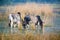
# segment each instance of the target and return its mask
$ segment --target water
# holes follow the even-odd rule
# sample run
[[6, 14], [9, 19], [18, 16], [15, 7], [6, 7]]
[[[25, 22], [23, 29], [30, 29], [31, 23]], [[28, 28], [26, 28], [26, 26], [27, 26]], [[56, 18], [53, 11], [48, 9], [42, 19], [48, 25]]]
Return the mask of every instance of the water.
[[[24, 29], [20, 30], [17, 28], [12, 28], [12, 30], [9, 26], [8, 28], [8, 23], [4, 22], [0, 22], [0, 33], [11, 34], [9, 33], [15, 34], [13, 33], [19, 34], [23, 34], [27, 32], [31, 32], [35, 34], [37, 33], [41, 33], [41, 30], [37, 29], [38, 30], [30, 30], [32, 29], [28, 30], [22, 30]], [[54, 21], [54, 27], [44, 27], [44, 33], [58, 33], [56, 34], [60, 33], [60, 26], [58, 20], [60, 20], [58, 17], [55, 21], [54, 19], [55, 23]], [[57, 24], [57, 22], [58, 22], [58, 23]], [[56, 25], [57, 25], [57, 26], [56, 27]]]

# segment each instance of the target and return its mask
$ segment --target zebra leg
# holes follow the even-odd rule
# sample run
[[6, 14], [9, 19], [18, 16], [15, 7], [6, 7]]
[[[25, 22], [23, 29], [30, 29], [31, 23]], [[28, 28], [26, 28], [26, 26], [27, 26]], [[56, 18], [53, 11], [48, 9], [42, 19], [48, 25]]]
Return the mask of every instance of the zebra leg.
[[18, 24], [14, 24], [14, 29], [17, 25]]
[[37, 30], [38, 28], [38, 20], [35, 24], [36, 28]]
[[44, 32], [43, 23], [40, 23], [42, 33], [44, 34]]
[[43, 24], [40, 24], [41, 28], [42, 31], [43, 29]]
[[27, 29], [29, 29], [29, 24], [27, 24]]
[[8, 26], [11, 27], [11, 23], [9, 23]]
[[8, 26], [11, 27], [11, 21], [9, 20]]
[[23, 29], [26, 29], [26, 24], [24, 23], [22, 23]]
[[11, 20], [11, 24], [10, 22], [11, 25], [11, 29], [13, 26], [13, 22]]

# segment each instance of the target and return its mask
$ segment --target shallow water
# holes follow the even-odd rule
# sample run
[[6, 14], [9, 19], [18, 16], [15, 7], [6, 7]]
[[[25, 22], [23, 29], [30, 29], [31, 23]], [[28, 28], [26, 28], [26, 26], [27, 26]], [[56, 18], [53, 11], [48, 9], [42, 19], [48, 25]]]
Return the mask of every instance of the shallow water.
[[[38, 33], [42, 33], [40, 29], [32, 30], [31, 29], [27, 30], [22, 30], [24, 29], [20, 30], [17, 28], [12, 28], [12, 30], [9, 26], [8, 28], [8, 22], [4, 21], [1, 21], [0, 24], [0, 33], [5, 33], [5, 34], [9, 33], [7, 34], [11, 33], [15, 34], [13, 33], [22, 34], [23, 34], [27, 32], [30, 32], [35, 34]], [[56, 16], [56, 17], [53, 22], [54, 25], [52, 27], [48, 26], [49, 27], [44, 27], [44, 33], [58, 33], [56, 34], [60, 33], [60, 16]], [[59, 13], [59, 15], [60, 15], [60, 14]]]
[[[9, 26], [8, 28], [8, 24], [5, 23], [7, 22], [3, 23], [5, 22], [0, 22], [0, 33], [8, 34], [12, 33], [12, 34], [16, 33], [17, 34], [23, 34], [29, 32], [36, 34], [36, 33], [40, 33], [41, 35], [42, 31], [43, 30], [38, 29], [34, 30], [31, 29], [27, 30], [22, 29], [20, 30], [16, 27], [17, 28], [12, 28], [12, 30]], [[60, 27], [56, 26], [54, 27], [44, 27], [44, 33], [58, 33], [56, 34], [60, 33]], [[3, 24], [4, 24], [4, 25], [3, 26]]]

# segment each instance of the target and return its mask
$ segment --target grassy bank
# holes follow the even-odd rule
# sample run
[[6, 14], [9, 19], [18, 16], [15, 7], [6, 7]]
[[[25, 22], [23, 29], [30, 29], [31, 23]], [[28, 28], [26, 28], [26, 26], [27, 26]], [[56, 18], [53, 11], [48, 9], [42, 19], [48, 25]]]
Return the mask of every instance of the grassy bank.
[[8, 35], [4, 34], [0, 34], [0, 40], [60, 40], [60, 34], [44, 34], [46, 35], [39, 34], [35, 34], [35, 35], [31, 33], [28, 33], [23, 35], [19, 34], [6, 34]]

